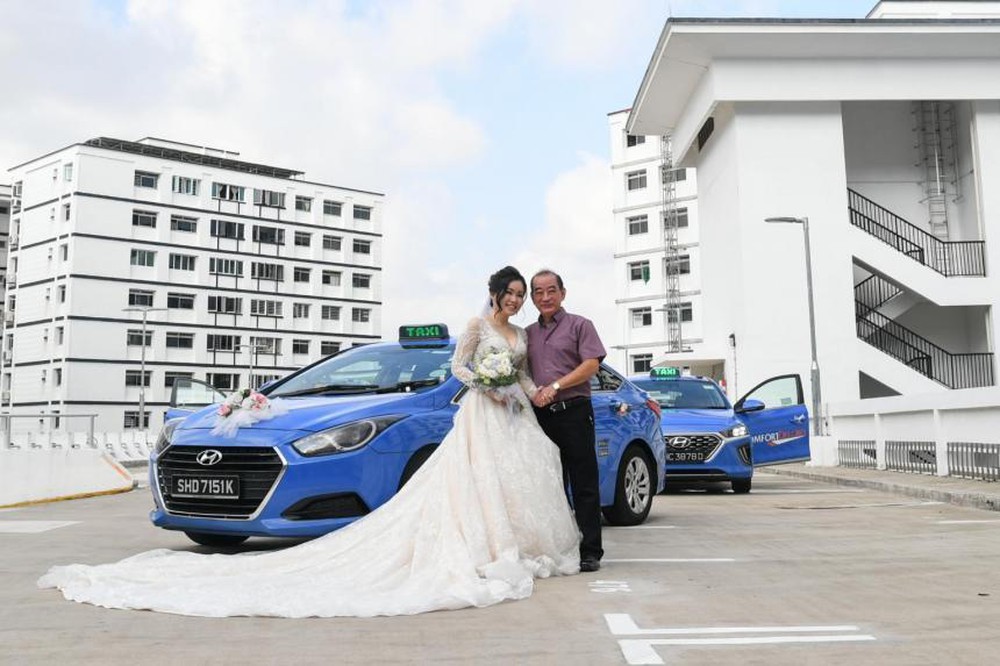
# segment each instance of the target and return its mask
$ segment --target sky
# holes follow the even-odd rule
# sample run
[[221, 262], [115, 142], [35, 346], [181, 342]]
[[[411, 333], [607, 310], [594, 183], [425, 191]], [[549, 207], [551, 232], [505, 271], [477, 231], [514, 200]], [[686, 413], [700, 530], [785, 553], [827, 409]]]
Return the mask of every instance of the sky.
[[[630, 107], [667, 17], [864, 18], [876, 0], [0, 0], [0, 78], [6, 87], [0, 110], [0, 165], [11, 166], [98, 135], [133, 140], [149, 136], [237, 151], [242, 159], [303, 171], [310, 181], [384, 193], [383, 234], [382, 335], [391, 339], [403, 323], [445, 322], [456, 332], [486, 303], [488, 275], [509, 263], [528, 276], [543, 266], [560, 272], [567, 284], [566, 308], [594, 319], [607, 347], [615, 344], [612, 214], [608, 113]], [[526, 326], [537, 314], [530, 302], [514, 322]]]

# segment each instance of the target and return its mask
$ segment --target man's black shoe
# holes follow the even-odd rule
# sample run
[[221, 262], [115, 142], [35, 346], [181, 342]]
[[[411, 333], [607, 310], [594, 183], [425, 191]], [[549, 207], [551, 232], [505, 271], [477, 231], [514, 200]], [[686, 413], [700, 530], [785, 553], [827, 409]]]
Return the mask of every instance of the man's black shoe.
[[600, 561], [594, 558], [586, 558], [581, 560], [580, 567], [580, 572], [595, 572], [599, 571], [600, 567]]

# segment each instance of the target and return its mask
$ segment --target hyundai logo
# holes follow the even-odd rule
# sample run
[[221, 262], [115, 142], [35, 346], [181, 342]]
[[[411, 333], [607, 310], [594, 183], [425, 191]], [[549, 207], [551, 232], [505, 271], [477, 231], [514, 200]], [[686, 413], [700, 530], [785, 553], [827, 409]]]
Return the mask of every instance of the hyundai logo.
[[206, 466], [211, 466], [220, 462], [223, 456], [221, 452], [213, 449], [201, 451], [196, 457], [196, 461], [201, 465]]
[[675, 436], [670, 439], [670, 445], [676, 448], [684, 448], [688, 446], [691, 442], [689, 437], [683, 436]]

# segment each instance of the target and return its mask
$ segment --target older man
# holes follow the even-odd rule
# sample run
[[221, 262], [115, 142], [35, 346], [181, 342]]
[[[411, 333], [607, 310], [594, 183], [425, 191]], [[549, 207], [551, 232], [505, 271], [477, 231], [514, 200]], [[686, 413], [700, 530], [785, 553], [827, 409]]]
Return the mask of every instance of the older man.
[[532, 300], [539, 312], [538, 320], [527, 327], [529, 361], [533, 380], [540, 387], [533, 400], [539, 423], [547, 435], [559, 447], [564, 474], [568, 477], [577, 524], [582, 532], [580, 569], [584, 572], [598, 571], [603, 553], [601, 534], [601, 514], [597, 458], [595, 448], [594, 414], [590, 398], [590, 379], [607, 353], [592, 322], [584, 317], [568, 313], [561, 307], [567, 293], [560, 276], [547, 268], [534, 274], [530, 287]]

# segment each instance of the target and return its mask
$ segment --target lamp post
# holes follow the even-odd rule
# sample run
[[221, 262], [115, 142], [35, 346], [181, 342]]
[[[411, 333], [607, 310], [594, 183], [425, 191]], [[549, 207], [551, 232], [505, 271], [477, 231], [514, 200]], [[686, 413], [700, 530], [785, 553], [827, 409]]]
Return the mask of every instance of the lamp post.
[[811, 350], [811, 378], [813, 435], [819, 436], [823, 435], [821, 411], [820, 369], [818, 365], [812, 279], [809, 222], [807, 217], [778, 216], [765, 218], [765, 222], [770, 223], [801, 224], [804, 236], [808, 309]]
[[244, 348], [248, 350], [249, 364], [249, 374], [247, 386], [251, 389], [257, 388], [253, 384], [254, 358], [257, 353], [262, 351], [266, 351], [271, 347], [257, 343], [244, 343], [244, 344], [235, 345], [237, 349], [242, 349]]
[[139, 421], [141, 430], [146, 431], [145, 406], [145, 389], [146, 385], [145, 366], [147, 339], [146, 335], [147, 325], [147, 317], [149, 312], [160, 311], [166, 310], [166, 308], [157, 308], [149, 306], [130, 306], [122, 309], [123, 312], [141, 312], [142, 316], [142, 326], [141, 331], [142, 339], [140, 365]]

